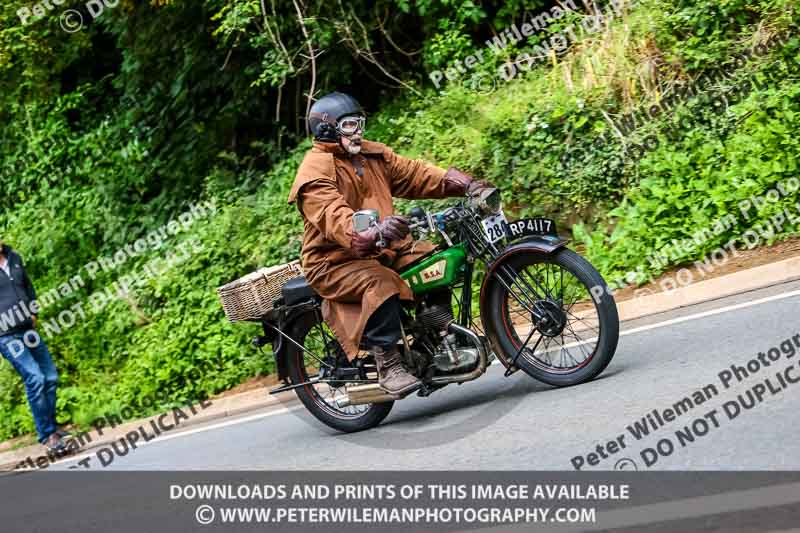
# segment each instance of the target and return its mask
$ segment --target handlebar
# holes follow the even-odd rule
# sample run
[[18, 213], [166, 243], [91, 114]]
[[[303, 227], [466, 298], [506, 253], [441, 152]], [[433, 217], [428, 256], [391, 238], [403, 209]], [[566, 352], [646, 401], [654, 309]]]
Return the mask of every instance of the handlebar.
[[[422, 230], [426, 232], [442, 232], [445, 239], [450, 240], [444, 232], [443, 224], [449, 221], [453, 214], [465, 210], [479, 209], [486, 204], [490, 197], [494, 196], [499, 205], [499, 195], [497, 189], [491, 189], [490, 193], [481, 197], [468, 197], [466, 204], [462, 202], [457, 206], [452, 206], [440, 212], [433, 213], [427, 212], [419, 207], [413, 207], [407, 215], [410, 230]], [[371, 209], [358, 211], [353, 215], [354, 231], [363, 231], [369, 227], [377, 225], [379, 219], [377, 210]], [[385, 248], [387, 244], [380, 232], [376, 244], [377, 248]]]

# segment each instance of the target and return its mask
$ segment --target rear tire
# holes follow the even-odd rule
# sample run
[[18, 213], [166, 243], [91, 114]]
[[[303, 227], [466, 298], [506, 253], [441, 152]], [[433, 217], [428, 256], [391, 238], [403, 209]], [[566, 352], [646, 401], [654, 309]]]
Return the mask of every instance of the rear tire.
[[[560, 344], [556, 341], [562, 355], [572, 347], [579, 346], [578, 352], [589, 351], [584, 348], [590, 341], [583, 337], [593, 339], [593, 350], [587, 354], [584, 361], [577, 361], [573, 366], [558, 367], [554, 365], [549, 368], [546, 363], [536, 357], [534, 344], [540, 333], [539, 329], [534, 332], [517, 360], [516, 366], [535, 379], [551, 385], [560, 387], [580, 384], [595, 378], [608, 366], [616, 350], [619, 334], [619, 319], [615, 301], [606, 289], [607, 285], [602, 277], [590, 263], [578, 254], [565, 247], [549, 255], [532, 252], [528, 254], [522, 253], [511, 256], [505, 262], [518, 276], [529, 267], [551, 269], [557, 271], [562, 270], [561, 309], [565, 307], [563, 300], [563, 272], [569, 273], [576, 281], [571, 286], [579, 297], [581, 289], [588, 298], [579, 301], [584, 310], [590, 309], [592, 303], [598, 318], [598, 329], [588, 328], [579, 331], [584, 335], [578, 335], [572, 326], [561, 328], [563, 332], [572, 332], [581, 342], [566, 343], [562, 333]], [[509, 362], [519, 352], [528, 335], [516, 332], [517, 326], [511, 316], [508, 302], [512, 297], [507, 289], [496, 280], [488, 280], [487, 291], [483, 304], [482, 315], [488, 336], [495, 348], [500, 350]], [[602, 295], [597, 298], [592, 297], [594, 287], [602, 288]], [[551, 353], [546, 340], [544, 354]], [[555, 304], [549, 303], [554, 310], [559, 303], [557, 297]], [[564, 319], [570, 321], [570, 314], [564, 313]], [[540, 335], [544, 339], [559, 338]], [[540, 303], [546, 300], [536, 299]]]
[[[346, 412], [327, 402], [314, 385], [306, 385], [294, 389], [298, 397], [308, 411], [320, 421], [330, 427], [339, 431], [348, 433], [361, 431], [377, 426], [389, 414], [394, 402], [368, 404], [354, 407], [363, 408], [363, 412], [353, 414]], [[303, 350], [291, 343], [287, 343], [288, 374], [293, 384], [297, 384], [308, 381], [308, 357]], [[313, 331], [318, 331], [318, 322], [314, 313], [307, 313], [296, 320], [289, 329], [288, 334], [299, 343], [304, 345], [309, 334]], [[324, 354], [307, 347], [319, 355], [324, 357]]]

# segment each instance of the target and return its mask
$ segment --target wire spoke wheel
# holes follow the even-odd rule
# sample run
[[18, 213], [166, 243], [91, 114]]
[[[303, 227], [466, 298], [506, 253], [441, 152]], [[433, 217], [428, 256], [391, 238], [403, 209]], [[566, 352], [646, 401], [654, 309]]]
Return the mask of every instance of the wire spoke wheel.
[[[512, 286], [512, 291], [507, 291], [502, 311], [509, 334], [518, 350], [523, 346], [520, 356], [550, 372], [571, 372], [588, 362], [597, 350], [600, 330], [599, 313], [588, 289], [574, 275], [559, 265], [550, 263], [540, 263], [526, 266], [516, 273], [518, 278]], [[518, 293], [531, 286], [541, 287], [541, 294], [527, 294], [528, 298], [521, 298]], [[521, 304], [526, 300], [534, 302], [532, 308], [545, 316], [539, 320]]]
[[588, 262], [570, 250], [563, 249], [554, 254], [520, 254], [498, 268], [500, 281], [493, 283], [488, 300], [489, 306], [496, 311], [487, 316], [485, 321], [491, 325], [491, 338], [496, 347], [500, 347], [508, 360], [516, 359], [516, 365], [535, 378], [554, 385], [570, 385], [591, 379], [601, 372], [610, 361], [616, 348], [619, 327], [616, 306], [604, 289], [605, 281]]
[[315, 400], [321, 408], [326, 410], [333, 416], [348, 418], [362, 416], [369, 408], [368, 404], [341, 406], [340, 402], [347, 397], [345, 387], [349, 384], [358, 384], [359, 380], [351, 381], [344, 381], [337, 379], [336, 372], [337, 368], [354, 368], [347, 360], [341, 347], [326, 323], [316, 323], [308, 332], [302, 343], [309, 352], [303, 352], [303, 371], [306, 377], [306, 381], [317, 381], [313, 385], [308, 387], [308, 392]]
[[290, 336], [305, 349], [291, 344], [287, 347], [288, 354], [289, 374], [293, 384], [303, 384], [294, 390], [303, 404], [317, 419], [339, 431], [352, 432], [370, 428], [380, 423], [388, 414], [394, 402], [348, 405], [346, 387], [350, 385], [361, 385], [374, 382], [366, 379], [374, 370], [374, 365], [367, 365], [363, 371], [355, 365], [356, 361], [350, 362], [329, 327], [317, 318], [317, 313], [309, 312], [298, 318], [290, 329]]

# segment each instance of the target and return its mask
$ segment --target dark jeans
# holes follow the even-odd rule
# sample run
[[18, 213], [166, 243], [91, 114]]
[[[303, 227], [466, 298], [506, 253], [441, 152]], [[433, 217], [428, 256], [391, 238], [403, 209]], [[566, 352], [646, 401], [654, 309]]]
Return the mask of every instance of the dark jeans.
[[36, 332], [32, 330], [25, 333], [13, 333], [0, 336], [0, 352], [12, 365], [22, 378], [24, 382], [28, 401], [34, 420], [39, 439], [42, 443], [57, 430], [55, 418], [56, 400], [56, 391], [58, 380], [57, 371], [46, 345]]
[[393, 295], [377, 308], [369, 318], [365, 327], [362, 342], [362, 346], [368, 349], [375, 346], [378, 346], [386, 350], [394, 346], [400, 339], [402, 335], [400, 326], [401, 322], [401, 304], [398, 296]]

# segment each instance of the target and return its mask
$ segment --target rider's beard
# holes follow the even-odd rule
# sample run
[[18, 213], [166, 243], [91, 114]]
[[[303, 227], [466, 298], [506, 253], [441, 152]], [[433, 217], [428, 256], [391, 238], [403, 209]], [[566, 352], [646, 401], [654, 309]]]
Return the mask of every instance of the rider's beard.
[[361, 145], [362, 139], [361, 135], [353, 135], [349, 137], [342, 136], [340, 141], [342, 146], [348, 153], [352, 155], [356, 155], [360, 153], [361, 149]]

